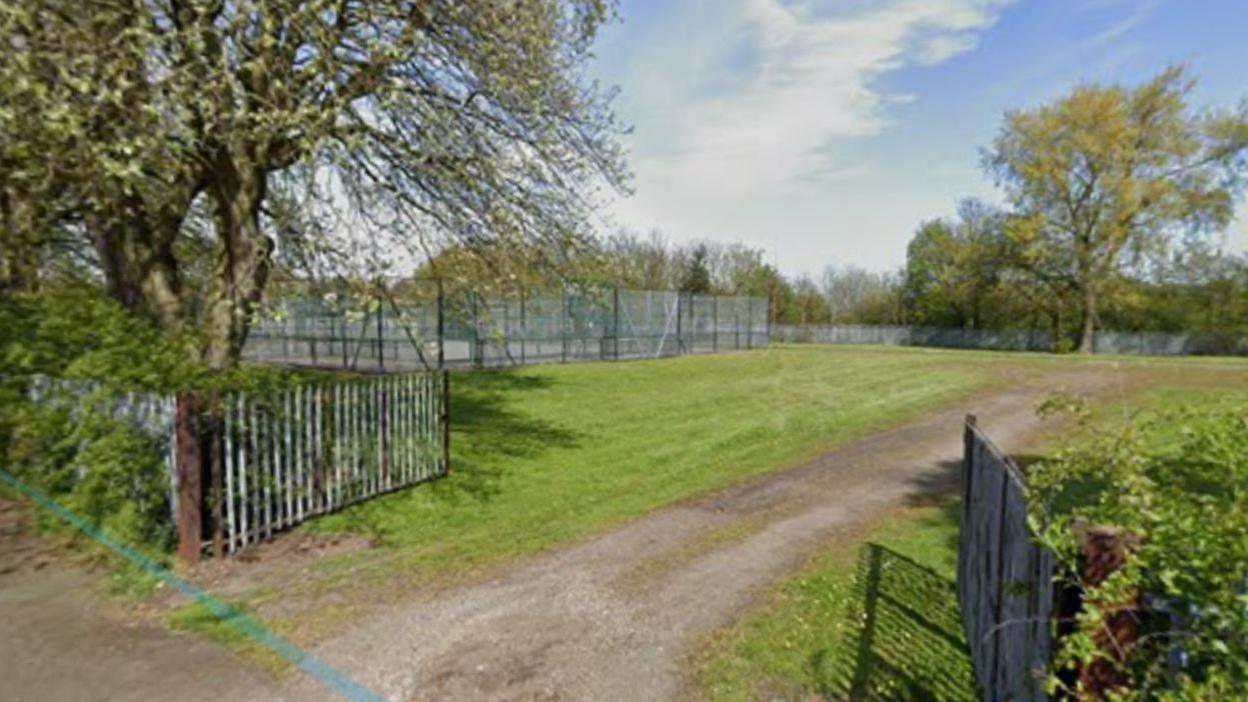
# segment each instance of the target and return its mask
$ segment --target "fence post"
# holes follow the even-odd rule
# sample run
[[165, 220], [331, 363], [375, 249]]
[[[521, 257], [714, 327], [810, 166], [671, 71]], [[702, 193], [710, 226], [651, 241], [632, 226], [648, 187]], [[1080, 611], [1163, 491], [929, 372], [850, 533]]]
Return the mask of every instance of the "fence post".
[[469, 295], [471, 303], [472, 321], [472, 348], [471, 352], [472, 360], [472, 365], [478, 368], [483, 367], [483, 353], [481, 353], [478, 315], [476, 293], [471, 291]]
[[175, 428], [177, 485], [178, 549], [178, 557], [184, 564], [193, 566], [199, 563], [201, 555], [202, 525], [202, 502], [201, 467], [197, 421], [196, 395], [188, 392], [179, 392], [175, 400]]
[[442, 280], [439, 276], [436, 280], [437, 286], [437, 321], [438, 361], [438, 370], [444, 370], [445, 366], [445, 362], [444, 349], [445, 345], [444, 324], [444, 294]]
[[683, 309], [682, 302], [684, 297], [682, 293], [677, 292], [676, 307], [676, 333], [678, 348], [678, 355], [682, 355], [686, 353], [682, 331], [682, 323]]
[[713, 333], [713, 352], [718, 352], [718, 296], [712, 296], [713, 304], [713, 325], [712, 329]]
[[377, 350], [378, 368], [383, 373], [385, 369], [384, 362], [383, 317], [384, 311], [380, 293], [376, 296], [377, 310], [377, 320], [376, 324], [377, 336]]
[[768, 309], [766, 309], [766, 330], [763, 342], [764, 346], [771, 346], [771, 296], [768, 294]]
[[450, 475], [450, 377], [448, 371], [442, 371], [441, 378], [442, 383], [441, 392], [441, 405], [440, 410], [443, 465], [443, 475]]
[[525, 307], [526, 297], [522, 289], [520, 293], [520, 323], [521, 345], [521, 365], [525, 365], [527, 361], [527, 320]]
[[566, 289], [561, 290], [562, 303], [561, 326], [562, 348], [562, 355], [561, 362], [565, 363], [568, 361], [569, 349], [569, 336], [571, 321], [571, 314]]
[[223, 509], [223, 464], [224, 460], [223, 443], [223, 424], [219, 394], [214, 390], [211, 394], [209, 413], [210, 430], [208, 435], [209, 451], [213, 530], [213, 550], [215, 558], [222, 559], [225, 555]]
[[617, 285], [613, 289], [613, 352], [614, 360], [619, 360], [619, 334], [620, 330], [619, 319], [619, 289]]

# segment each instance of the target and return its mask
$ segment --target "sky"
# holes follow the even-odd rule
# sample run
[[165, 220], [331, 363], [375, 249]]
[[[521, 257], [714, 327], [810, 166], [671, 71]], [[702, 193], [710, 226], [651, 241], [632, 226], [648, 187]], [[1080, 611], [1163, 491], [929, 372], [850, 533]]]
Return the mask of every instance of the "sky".
[[[1173, 63], [1185, 65], [1199, 82], [1191, 98], [1196, 107], [1232, 107], [1248, 96], [1248, 0], [829, 0], [801, 2], [778, 0], [620, 0], [619, 19], [600, 32], [589, 72], [602, 83], [619, 87], [615, 112], [633, 131], [623, 138], [633, 173], [632, 196], [615, 196], [604, 209], [599, 227], [623, 226], [643, 233], [656, 229], [674, 243], [705, 239], [760, 247], [784, 274], [816, 274], [828, 265], [857, 265], [877, 272], [902, 266], [909, 237], [922, 220], [952, 215], [960, 198], [972, 196], [999, 203], [1000, 192], [980, 167], [980, 151], [990, 144], [1006, 111], [1051, 101], [1082, 82], [1140, 83]], [[1226, 249], [1248, 249], [1248, 211], [1223, 236]]]

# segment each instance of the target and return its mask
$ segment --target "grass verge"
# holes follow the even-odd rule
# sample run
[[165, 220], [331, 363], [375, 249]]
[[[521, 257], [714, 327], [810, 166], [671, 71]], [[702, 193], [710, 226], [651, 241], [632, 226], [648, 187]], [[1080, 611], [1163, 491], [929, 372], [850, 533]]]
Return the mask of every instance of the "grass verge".
[[696, 680], [704, 698], [722, 702], [767, 699], [831, 699], [970, 702], [975, 699], [975, 685], [954, 595], [957, 527], [956, 504], [899, 509], [866, 528], [849, 543], [840, 542], [811, 561], [801, 573], [777, 587], [749, 614], [732, 627], [713, 635], [695, 658]]

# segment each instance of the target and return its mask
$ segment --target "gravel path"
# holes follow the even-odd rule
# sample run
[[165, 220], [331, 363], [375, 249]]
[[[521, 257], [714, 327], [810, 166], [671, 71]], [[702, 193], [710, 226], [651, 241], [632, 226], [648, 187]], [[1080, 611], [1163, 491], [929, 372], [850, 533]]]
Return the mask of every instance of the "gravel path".
[[704, 633], [727, 624], [748, 605], [759, 587], [772, 583], [801, 564], [831, 532], [858, 524], [880, 511], [956, 487], [962, 447], [961, 424], [966, 411], [975, 411], [989, 435], [1007, 448], [1037, 429], [1035, 402], [1058, 379], [1052, 376], [1046, 383], [997, 393], [835, 450], [807, 464], [684, 504], [670, 507], [588, 541], [536, 557], [501, 578], [453, 591], [435, 601], [393, 610], [318, 648], [315, 653], [366, 685], [395, 700], [664, 700], [684, 697], [683, 665], [688, 646]]
[[[956, 486], [963, 414], [974, 410], [988, 434], [1007, 449], [1038, 428], [1033, 408], [1039, 396], [1058, 383], [1089, 385], [1095, 373], [1066, 375], [985, 396], [911, 424], [872, 435], [801, 466], [656, 512], [600, 536], [527, 559], [501, 577], [448, 592], [432, 601], [395, 608], [318, 647], [313, 653], [346, 675], [393, 700], [660, 700], [685, 697], [684, 665], [689, 645], [709, 631], [732, 622], [759, 590], [799, 566], [830, 535], [897, 505], [922, 499]], [[124, 627], [106, 608], [105, 598], [86, 595], [88, 576], [55, 569], [38, 573], [26, 566], [0, 577], [0, 675], [5, 699], [331, 700], [319, 683], [294, 674], [282, 685], [244, 667], [220, 647], [146, 626]]]

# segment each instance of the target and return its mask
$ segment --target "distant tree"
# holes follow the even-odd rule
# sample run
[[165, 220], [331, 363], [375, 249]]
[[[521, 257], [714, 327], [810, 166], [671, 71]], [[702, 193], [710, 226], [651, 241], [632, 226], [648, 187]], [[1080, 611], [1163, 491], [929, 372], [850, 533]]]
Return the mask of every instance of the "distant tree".
[[1091, 352], [1098, 311], [1124, 272], [1163, 252], [1177, 234], [1203, 233], [1226, 225], [1232, 215], [1232, 201], [1247, 166], [1244, 156], [1248, 143], [1248, 102], [1236, 113], [1196, 113], [1187, 104], [1192, 85], [1181, 69], [1171, 68], [1139, 87], [1084, 85], [1049, 105], [1006, 113], [1005, 124], [984, 158], [985, 167], [1005, 189], [1015, 212], [1006, 229], [1016, 256], [1016, 264], [1059, 294], [1068, 290], [1079, 300], [1081, 321], [1080, 351]]
[[1002, 235], [1002, 216], [993, 208], [977, 200], [969, 199], [960, 203], [956, 221], [933, 220], [922, 224], [908, 246], [905, 285], [905, 292], [917, 322], [971, 328], [984, 327], [990, 302], [1006, 265]]
[[695, 294], [709, 294], [712, 290], [710, 273], [707, 262], [708, 256], [707, 245], [699, 244], [693, 248], [680, 283], [680, 292]]
[[881, 311], [891, 306], [896, 297], [895, 282], [890, 274], [871, 272], [856, 266], [850, 265], [842, 268], [831, 266], [825, 268], [820, 281], [821, 291], [828, 309], [829, 321], [833, 323], [876, 323], [882, 316]]

